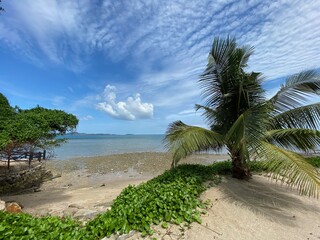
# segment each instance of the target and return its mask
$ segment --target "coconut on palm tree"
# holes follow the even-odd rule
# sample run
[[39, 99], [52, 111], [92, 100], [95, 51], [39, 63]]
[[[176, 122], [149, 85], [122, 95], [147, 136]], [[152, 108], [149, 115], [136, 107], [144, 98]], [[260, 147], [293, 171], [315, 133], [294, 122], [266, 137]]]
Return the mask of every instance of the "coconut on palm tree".
[[228, 150], [232, 163], [232, 176], [241, 179], [248, 179], [251, 175], [248, 163], [254, 157], [265, 161], [274, 178], [283, 180], [290, 185], [296, 185], [301, 192], [313, 195], [319, 195], [320, 179], [318, 170], [311, 166], [297, 151], [313, 151], [320, 145], [320, 103], [307, 105], [309, 98], [320, 94], [320, 78], [315, 71], [306, 71], [289, 77], [272, 99], [266, 99], [262, 85], [262, 73], [250, 72], [245, 72], [249, 58], [253, 52], [253, 48], [248, 46], [238, 47], [234, 38], [223, 39], [215, 38], [210, 52], [206, 69], [200, 78], [199, 83], [204, 101], [204, 105], [196, 105], [196, 110], [202, 110], [204, 117], [210, 129], [187, 125], [180, 121], [173, 122], [169, 125], [165, 139], [166, 145], [173, 155], [173, 167], [183, 158], [195, 152], [210, 150], [218, 150], [224, 147]]

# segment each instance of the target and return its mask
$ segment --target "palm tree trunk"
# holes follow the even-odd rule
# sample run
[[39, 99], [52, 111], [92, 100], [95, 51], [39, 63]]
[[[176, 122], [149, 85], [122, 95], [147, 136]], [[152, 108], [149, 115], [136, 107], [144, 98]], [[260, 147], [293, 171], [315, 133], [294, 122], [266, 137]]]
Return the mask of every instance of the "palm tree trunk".
[[232, 160], [232, 170], [231, 168], [232, 173], [232, 177], [239, 179], [248, 179], [252, 176], [248, 167], [246, 163], [244, 162], [239, 153], [238, 153], [231, 156]]

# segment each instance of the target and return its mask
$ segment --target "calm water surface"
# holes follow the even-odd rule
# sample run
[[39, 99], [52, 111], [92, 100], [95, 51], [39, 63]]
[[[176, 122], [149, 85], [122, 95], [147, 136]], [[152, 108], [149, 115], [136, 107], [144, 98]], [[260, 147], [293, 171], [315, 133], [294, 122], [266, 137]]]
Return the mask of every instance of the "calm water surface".
[[116, 154], [134, 152], [165, 152], [163, 141], [164, 135], [109, 135], [87, 134], [85, 135], [69, 135], [66, 137], [68, 141], [60, 146], [54, 149], [54, 159], [64, 160], [76, 157], [81, 157], [98, 156]]

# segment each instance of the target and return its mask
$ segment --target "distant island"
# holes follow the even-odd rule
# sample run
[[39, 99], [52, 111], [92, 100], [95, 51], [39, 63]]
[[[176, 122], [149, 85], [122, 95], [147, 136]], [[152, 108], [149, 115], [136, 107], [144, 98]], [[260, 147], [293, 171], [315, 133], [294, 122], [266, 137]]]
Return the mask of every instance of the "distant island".
[[63, 136], [75, 136], [90, 135], [119, 135], [117, 134], [102, 133], [86, 133], [72, 132], [73, 133], [68, 133]]

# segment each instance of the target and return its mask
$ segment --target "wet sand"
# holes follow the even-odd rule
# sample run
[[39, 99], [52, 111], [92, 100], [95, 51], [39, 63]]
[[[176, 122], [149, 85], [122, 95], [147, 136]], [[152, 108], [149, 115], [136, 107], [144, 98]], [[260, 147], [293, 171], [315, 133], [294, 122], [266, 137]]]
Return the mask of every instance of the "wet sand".
[[[133, 153], [114, 155], [95, 157], [80, 158], [60, 161], [58, 160], [47, 160], [45, 164], [47, 169], [53, 173], [54, 179], [43, 183], [39, 192], [35, 192], [16, 195], [3, 196], [1, 199], [7, 201], [19, 201], [24, 207], [23, 211], [35, 215], [44, 215], [48, 214], [60, 216], [73, 215], [74, 211], [69, 209], [71, 205], [76, 205], [80, 209], [87, 209], [93, 212], [90, 217], [106, 210], [121, 191], [129, 185], [137, 185], [150, 179], [162, 173], [166, 170], [170, 169], [172, 159], [170, 154], [149, 152], [145, 153]], [[195, 155], [181, 161], [181, 163], [193, 163], [210, 164], [216, 161], [227, 159], [228, 155]]]

